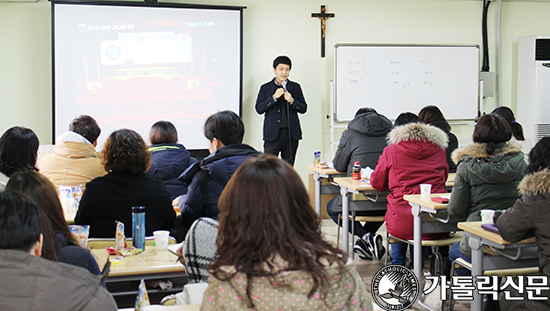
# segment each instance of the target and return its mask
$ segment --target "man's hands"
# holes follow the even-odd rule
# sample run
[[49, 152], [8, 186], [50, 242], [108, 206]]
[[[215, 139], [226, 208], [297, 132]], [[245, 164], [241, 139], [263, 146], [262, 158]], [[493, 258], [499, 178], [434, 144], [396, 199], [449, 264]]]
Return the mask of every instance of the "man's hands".
[[293, 98], [291, 94], [288, 91], [284, 93], [284, 97], [285, 99], [288, 103], [292, 103], [293, 102]]
[[[277, 100], [279, 98], [284, 94], [285, 94], [284, 88], [281, 87], [279, 88], [275, 91], [274, 96]], [[286, 93], [288, 93], [287, 91]]]
[[284, 90], [284, 88], [280, 87], [275, 92], [273, 96], [277, 99], [284, 95], [284, 99], [288, 102], [291, 103], [293, 102], [293, 98], [290, 92]]

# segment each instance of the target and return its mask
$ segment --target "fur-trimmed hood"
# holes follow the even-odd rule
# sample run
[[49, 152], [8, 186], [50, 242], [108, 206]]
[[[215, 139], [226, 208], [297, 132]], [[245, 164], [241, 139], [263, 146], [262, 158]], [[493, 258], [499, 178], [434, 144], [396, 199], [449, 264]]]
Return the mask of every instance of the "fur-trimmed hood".
[[518, 143], [513, 141], [508, 141], [510, 142], [505, 143], [500, 147], [491, 155], [488, 154], [486, 150], [486, 143], [476, 143], [459, 148], [454, 151], [451, 156], [453, 161], [458, 164], [461, 158], [465, 156], [469, 156], [475, 159], [488, 158], [500, 156], [517, 153], [521, 152], [521, 147]]
[[526, 175], [520, 183], [518, 187], [521, 193], [523, 194], [527, 193], [535, 195], [545, 192], [550, 192], [550, 169], [546, 168], [540, 171]]
[[392, 131], [388, 134], [387, 139], [389, 145], [394, 144], [405, 141], [411, 140], [426, 141], [431, 142], [436, 145], [442, 148], [446, 148], [448, 144], [448, 137], [446, 133], [442, 130], [434, 126], [429, 125], [420, 123], [410, 123], [404, 125], [395, 127]]

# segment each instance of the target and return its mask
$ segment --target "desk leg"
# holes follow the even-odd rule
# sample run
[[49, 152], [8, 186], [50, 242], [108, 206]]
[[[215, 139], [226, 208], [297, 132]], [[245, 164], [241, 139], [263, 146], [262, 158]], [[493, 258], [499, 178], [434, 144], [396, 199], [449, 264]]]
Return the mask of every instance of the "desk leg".
[[348, 190], [345, 186], [341, 186], [340, 193], [341, 191], [342, 201], [342, 248], [349, 256], [349, 203]]
[[474, 278], [474, 284], [476, 288], [473, 293], [473, 300], [471, 303], [471, 311], [482, 311], [482, 297], [477, 290], [478, 286], [476, 285], [477, 281], [474, 277], [483, 275], [483, 264], [484, 248], [479, 237], [474, 237], [470, 236], [469, 243], [472, 250], [472, 275]]
[[414, 217], [414, 255], [413, 253], [414, 259], [414, 272], [419, 282], [419, 284], [423, 284], [422, 261], [422, 214], [420, 210], [420, 206], [418, 204], [410, 203], [411, 207], [411, 211]]
[[318, 215], [321, 216], [321, 189], [322, 181], [318, 172], [314, 172], [313, 175], [314, 180], [315, 184], [315, 210]]

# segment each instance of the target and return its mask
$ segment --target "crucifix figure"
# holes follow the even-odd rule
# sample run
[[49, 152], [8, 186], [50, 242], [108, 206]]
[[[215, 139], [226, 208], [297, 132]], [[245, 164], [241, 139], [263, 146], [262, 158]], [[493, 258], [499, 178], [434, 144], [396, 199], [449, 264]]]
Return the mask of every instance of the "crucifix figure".
[[321, 20], [321, 57], [325, 57], [325, 39], [326, 25], [326, 21], [330, 18], [335, 17], [335, 13], [326, 13], [326, 10], [325, 5], [321, 5], [321, 12], [319, 13], [313, 13], [312, 12], [311, 17], [318, 18]]

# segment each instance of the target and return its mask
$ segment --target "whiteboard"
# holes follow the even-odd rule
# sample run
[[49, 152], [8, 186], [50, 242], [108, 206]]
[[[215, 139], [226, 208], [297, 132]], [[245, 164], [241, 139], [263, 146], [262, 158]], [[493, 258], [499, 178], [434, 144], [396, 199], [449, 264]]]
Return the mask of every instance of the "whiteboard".
[[477, 117], [479, 109], [479, 46], [421, 46], [399, 45], [337, 45], [335, 47], [335, 71], [334, 118], [338, 123], [352, 120], [357, 110], [362, 107], [370, 107], [391, 119], [395, 119], [401, 112], [411, 112], [418, 113], [424, 106], [431, 105], [438, 106], [447, 120], [471, 120]]

